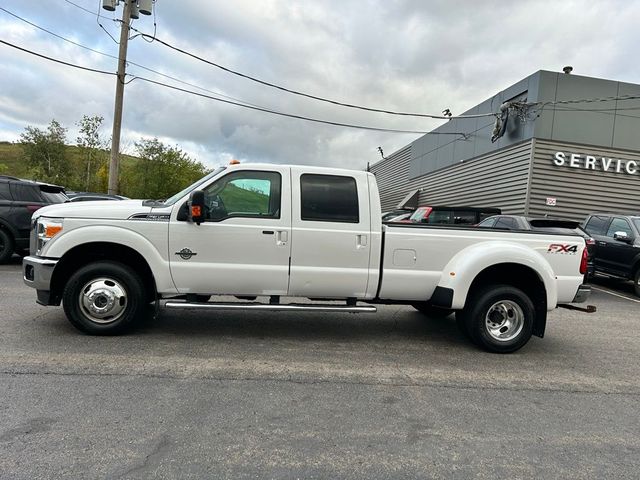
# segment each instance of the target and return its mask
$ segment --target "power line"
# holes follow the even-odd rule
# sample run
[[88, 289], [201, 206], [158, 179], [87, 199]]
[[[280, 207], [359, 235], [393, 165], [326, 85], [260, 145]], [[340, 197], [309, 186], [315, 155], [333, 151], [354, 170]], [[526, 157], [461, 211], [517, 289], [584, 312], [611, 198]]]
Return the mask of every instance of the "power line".
[[[272, 88], [277, 89], [292, 94], [339, 106], [378, 113], [383, 113], [393, 115], [448, 120], [458, 118], [469, 118], [496, 117], [495, 113], [476, 114], [472, 115], [451, 116], [427, 114], [402, 112], [391, 110], [374, 108], [342, 102], [306, 93], [269, 82], [247, 74], [234, 70], [173, 45], [161, 39], [154, 35], [153, 36], [139, 30], [131, 26], [129, 28], [134, 31], [143, 38], [158, 42], [166, 47], [202, 62], [220, 69], [226, 72]], [[69, 0], [65, 1], [80, 8], [86, 12], [94, 14], [87, 9], [79, 6]]]
[[[17, 19], [26, 23], [57, 38], [74, 45], [97, 54], [110, 58], [118, 60], [118, 57], [92, 48], [74, 41], [36, 24], [0, 6], [0, 10], [1, 10]], [[128, 60], [127, 63], [147, 71], [185, 85], [195, 88], [226, 98], [250, 105], [256, 105], [203, 87], [193, 84], [172, 76], [147, 67], [138, 63]]]
[[46, 59], [53, 62], [65, 65], [71, 67], [88, 71], [109, 75], [116, 75], [116, 73], [92, 68], [79, 65], [67, 62], [48, 56], [29, 50], [8, 42], [0, 39], [0, 43], [4, 44], [11, 47], [41, 58]]
[[[421, 134], [427, 134], [431, 132], [408, 130], [388, 129], [329, 121], [293, 114], [278, 111], [249, 105], [220, 98], [185, 89], [143, 77], [135, 77], [131, 80], [136, 79], [175, 90], [220, 102], [276, 115], [318, 123], [357, 129], [394, 133]], [[0, 39], [0, 43], [44, 59], [57, 63], [72, 67], [97, 73], [112, 75], [116, 73], [90, 68], [67, 62], [26, 49]], [[459, 135], [464, 135], [454, 132], [449, 132], [446, 134]]]
[[152, 38], [157, 42], [171, 49], [205, 63], [237, 76], [241, 77], [266, 86], [292, 94], [339, 106], [355, 109], [378, 113], [383, 113], [393, 115], [448, 120], [458, 118], [466, 118], [495, 117], [497, 114], [491, 113], [461, 116], [453, 116], [413, 113], [395, 111], [362, 106], [338, 101], [302, 92], [259, 79], [250, 75], [234, 70], [190, 52], [175, 46], [157, 37], [153, 37], [136, 29], [132, 26], [131, 29], [137, 32], [140, 36]]
[[[433, 133], [431, 132], [410, 130], [403, 130], [374, 127], [351, 124], [318, 119], [301, 115], [291, 114], [270, 109], [252, 106], [222, 99], [208, 95], [167, 84], [143, 77], [135, 77], [135, 80], [139, 80], [178, 91], [225, 103], [268, 113], [281, 116], [298, 119], [311, 122], [358, 129], [391, 133], [396, 133], [419, 134], [423, 135]], [[457, 135], [464, 135], [463, 133], [453, 132], [443, 132], [444, 134]]]

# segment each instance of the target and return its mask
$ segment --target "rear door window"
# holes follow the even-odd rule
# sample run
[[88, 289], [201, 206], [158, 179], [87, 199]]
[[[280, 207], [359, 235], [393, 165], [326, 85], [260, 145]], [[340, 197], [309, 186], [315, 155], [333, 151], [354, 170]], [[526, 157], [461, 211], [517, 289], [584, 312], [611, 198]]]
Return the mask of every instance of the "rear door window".
[[43, 203], [43, 199], [40, 195], [40, 190], [37, 184], [29, 184], [11, 183], [11, 189], [14, 200], [20, 202], [30, 202]]
[[318, 174], [304, 174], [300, 176], [301, 199], [301, 221], [315, 221], [349, 223], [359, 223], [359, 207], [357, 187], [355, 178], [347, 176], [324, 175]]
[[592, 216], [589, 220], [585, 227], [588, 233], [592, 235], [605, 235], [609, 221], [609, 217], [601, 216]]

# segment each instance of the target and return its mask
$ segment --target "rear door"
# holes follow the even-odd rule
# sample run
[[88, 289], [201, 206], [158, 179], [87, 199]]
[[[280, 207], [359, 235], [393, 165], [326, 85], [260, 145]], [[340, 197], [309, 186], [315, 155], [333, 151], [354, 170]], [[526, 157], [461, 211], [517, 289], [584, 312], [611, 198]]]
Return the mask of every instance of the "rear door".
[[603, 215], [592, 215], [585, 224], [585, 229], [594, 239], [596, 243], [593, 253], [593, 261], [595, 269], [599, 271], [609, 271], [610, 269], [609, 263], [607, 260], [607, 251], [609, 240], [606, 235], [611, 221], [611, 217]]
[[368, 183], [366, 174], [354, 173], [327, 174], [307, 168], [292, 167], [292, 241], [289, 295], [325, 298], [365, 297], [368, 285], [371, 238], [371, 226]]

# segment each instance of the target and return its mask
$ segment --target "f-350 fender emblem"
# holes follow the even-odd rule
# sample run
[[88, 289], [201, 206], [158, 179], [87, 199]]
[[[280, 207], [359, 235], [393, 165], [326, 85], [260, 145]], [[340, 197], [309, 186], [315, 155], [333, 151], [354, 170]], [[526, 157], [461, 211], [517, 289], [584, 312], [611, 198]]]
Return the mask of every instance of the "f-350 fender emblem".
[[183, 248], [183, 249], [177, 252], [175, 252], [175, 254], [180, 256], [183, 260], [188, 260], [193, 256], [197, 255], [197, 253], [193, 252], [188, 248]]

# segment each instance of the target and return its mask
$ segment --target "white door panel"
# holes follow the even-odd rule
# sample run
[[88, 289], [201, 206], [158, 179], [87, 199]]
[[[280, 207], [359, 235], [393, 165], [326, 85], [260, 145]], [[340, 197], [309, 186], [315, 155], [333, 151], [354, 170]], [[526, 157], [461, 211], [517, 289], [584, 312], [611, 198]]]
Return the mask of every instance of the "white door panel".
[[[243, 207], [248, 213], [259, 208], [238, 203], [238, 195], [249, 191], [249, 196], [259, 196], [266, 193], [256, 189], [250, 180], [237, 179], [238, 174], [250, 177], [255, 170], [244, 172], [237, 168], [228, 174], [231, 178], [235, 178], [233, 186], [223, 190], [209, 204], [229, 209], [219, 218], [210, 211], [210, 217], [215, 220], [205, 221], [199, 225], [186, 221], [177, 221], [177, 211], [183, 201], [175, 206], [171, 218], [169, 233], [169, 252], [172, 276], [179, 293], [251, 295], [286, 295], [288, 287], [291, 228], [291, 213], [288, 200], [291, 196], [289, 171], [287, 167], [272, 166], [263, 171], [280, 173], [280, 205], [268, 205], [273, 211], [241, 216]], [[215, 192], [218, 184], [231, 183], [223, 174], [209, 185], [203, 185], [205, 192]], [[186, 248], [195, 254], [190, 257], [179, 253]], [[266, 218], [261, 215], [279, 216], [281, 218]], [[231, 187], [233, 196], [228, 194]], [[230, 217], [224, 218], [227, 213]]]
[[[367, 177], [364, 172], [349, 172], [326, 175], [326, 171], [317, 173], [310, 167], [300, 168], [292, 167], [292, 241], [289, 295], [296, 296], [339, 298], [352, 297], [362, 298], [366, 296], [369, 277], [370, 251], [370, 221]], [[303, 199], [301, 191], [301, 177], [307, 176], [337, 177], [353, 179], [357, 190], [357, 210], [354, 202], [345, 197], [343, 217], [339, 209], [335, 209], [333, 213], [338, 220], [334, 221], [321, 221], [324, 200], [332, 197], [331, 178], [327, 183], [325, 192], [321, 181], [311, 188], [316, 188], [315, 194], [318, 200], [317, 211], [309, 212], [308, 196], [303, 210]]]

